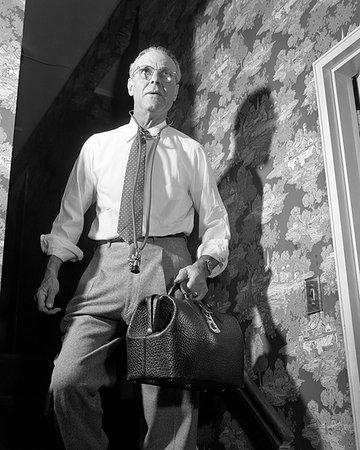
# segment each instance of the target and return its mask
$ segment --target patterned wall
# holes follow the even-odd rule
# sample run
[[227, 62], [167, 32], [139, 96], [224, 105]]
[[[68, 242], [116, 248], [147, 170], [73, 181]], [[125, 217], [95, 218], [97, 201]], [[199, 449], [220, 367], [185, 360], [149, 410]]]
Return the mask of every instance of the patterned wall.
[[[152, 0], [143, 5], [140, 17], [142, 48], [156, 42], [168, 46], [180, 57], [184, 72], [182, 89], [173, 116], [177, 126], [203, 143], [217, 175], [222, 195], [229, 211], [232, 233], [229, 268], [211, 287], [211, 298], [223, 311], [234, 311], [242, 326], [246, 342], [246, 366], [249, 373], [295, 434], [294, 449], [355, 449], [355, 443], [334, 260], [334, 256], [312, 63], [357, 26], [360, 20], [360, 4], [355, 0], [216, 0], [185, 2]], [[199, 432], [200, 449], [249, 449], [239, 425], [226, 410], [215, 430], [215, 422], [206, 424]], [[320, 276], [323, 305], [323, 312], [307, 315], [304, 279]]]
[[19, 73], [23, 27], [25, 4], [25, 0], [0, 0], [0, 70], [1, 74], [0, 81], [0, 278], [1, 272], [4, 246], [5, 226], [10, 170], [14, 127]]

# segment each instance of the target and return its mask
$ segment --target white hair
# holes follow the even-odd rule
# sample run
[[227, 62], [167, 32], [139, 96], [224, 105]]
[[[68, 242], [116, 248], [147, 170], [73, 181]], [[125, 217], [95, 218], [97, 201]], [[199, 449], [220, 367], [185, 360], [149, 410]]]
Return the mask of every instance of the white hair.
[[167, 56], [174, 62], [176, 69], [176, 82], [179, 83], [181, 78], [181, 72], [179, 63], [177, 59], [171, 51], [164, 47], [160, 46], [150, 46], [140, 52], [134, 61], [130, 64], [129, 73], [130, 78], [132, 77], [133, 73], [136, 68], [136, 64], [139, 59], [145, 54], [151, 51], [157, 51], [161, 52]]

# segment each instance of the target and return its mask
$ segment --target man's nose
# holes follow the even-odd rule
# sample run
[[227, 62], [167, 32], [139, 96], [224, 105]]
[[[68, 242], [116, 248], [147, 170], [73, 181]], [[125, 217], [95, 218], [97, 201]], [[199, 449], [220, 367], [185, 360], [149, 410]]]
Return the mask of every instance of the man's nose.
[[160, 84], [161, 79], [160, 78], [160, 72], [158, 70], [154, 70], [152, 74], [150, 82], [152, 83], [159, 84]]

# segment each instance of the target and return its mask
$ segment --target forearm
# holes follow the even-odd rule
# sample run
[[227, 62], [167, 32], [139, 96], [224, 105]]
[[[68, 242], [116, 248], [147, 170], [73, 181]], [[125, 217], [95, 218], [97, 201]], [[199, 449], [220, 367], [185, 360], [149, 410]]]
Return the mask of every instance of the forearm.
[[58, 307], [54, 307], [54, 302], [55, 298], [59, 291], [59, 285], [58, 276], [59, 270], [63, 262], [61, 259], [54, 255], [50, 255], [48, 261], [43, 280], [35, 296], [39, 311], [40, 311], [46, 314], [56, 314], [62, 310]]
[[54, 255], [50, 255], [48, 261], [45, 272], [44, 276], [44, 280], [50, 277], [53, 277], [58, 278], [58, 274], [61, 266], [63, 262], [60, 258]]

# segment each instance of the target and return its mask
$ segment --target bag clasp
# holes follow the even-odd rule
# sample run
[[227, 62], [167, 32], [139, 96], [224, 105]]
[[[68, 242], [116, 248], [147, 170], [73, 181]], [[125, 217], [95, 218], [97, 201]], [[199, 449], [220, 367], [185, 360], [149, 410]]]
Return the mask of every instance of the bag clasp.
[[214, 320], [213, 315], [213, 313], [206, 308], [200, 301], [198, 304], [198, 305], [205, 317], [210, 330], [217, 334], [221, 333], [221, 331]]

